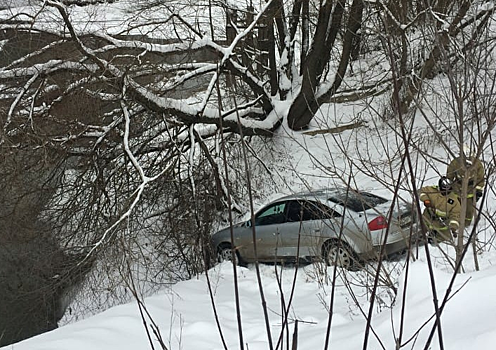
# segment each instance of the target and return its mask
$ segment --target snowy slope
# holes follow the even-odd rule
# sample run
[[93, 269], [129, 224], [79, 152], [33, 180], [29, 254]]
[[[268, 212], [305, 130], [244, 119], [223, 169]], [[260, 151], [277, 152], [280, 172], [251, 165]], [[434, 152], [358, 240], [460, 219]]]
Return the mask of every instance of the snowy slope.
[[[267, 303], [272, 338], [274, 346], [282, 330], [281, 305], [281, 289], [285, 291], [285, 299], [288, 303], [293, 278], [297, 281], [290, 310], [288, 330], [290, 340], [298, 319], [298, 349], [317, 349], [323, 347], [328, 320], [328, 312], [331, 296], [331, 281], [323, 282], [322, 266], [312, 265], [298, 268], [261, 265], [261, 270], [264, 292]], [[451, 350], [465, 349], [492, 350], [496, 339], [496, 276], [496, 266], [490, 264], [496, 260], [496, 253], [484, 256], [483, 271], [460, 274], [453, 287], [454, 295], [449, 301], [441, 317], [444, 347]], [[215, 320], [206, 278], [203, 274], [196, 279], [182, 282], [145, 300], [145, 305], [168, 349], [222, 349], [223, 345]], [[136, 302], [115, 307], [95, 316], [4, 348], [18, 350], [110, 350], [114, 349], [129, 350], [151, 348]], [[373, 327], [375, 335], [371, 334], [369, 338], [369, 349], [393, 349], [400, 330], [402, 299], [406, 292], [405, 317], [402, 342], [410, 341], [405, 349], [423, 349], [427, 338], [433, 326], [434, 307], [427, 265], [423, 256], [424, 249], [420, 248], [418, 260], [410, 265], [407, 288], [402, 288], [406, 273], [401, 273], [398, 296], [392, 309], [378, 306], [374, 310]], [[364, 340], [365, 319], [360, 310], [352, 301], [353, 294], [364, 312], [368, 313], [367, 290], [362, 284], [367, 280], [365, 272], [347, 272], [339, 271], [336, 283], [332, 322], [331, 347], [343, 350], [362, 348]], [[268, 349], [268, 340], [254, 266], [238, 269], [243, 340], [247, 349], [257, 350]], [[210, 283], [222, 333], [229, 349], [240, 348], [233, 290], [233, 271], [230, 263], [224, 263], [209, 271]], [[452, 275], [437, 267], [435, 271], [438, 297], [441, 301]], [[347, 290], [343, 282], [344, 277], [351, 281], [352, 290]], [[432, 349], [439, 349], [437, 334], [432, 341]], [[334, 268], [324, 268], [330, 279]], [[155, 349], [160, 348], [159, 344], [154, 340]], [[152, 321], [146, 316], [147, 326]], [[284, 333], [284, 345], [288, 339]]]

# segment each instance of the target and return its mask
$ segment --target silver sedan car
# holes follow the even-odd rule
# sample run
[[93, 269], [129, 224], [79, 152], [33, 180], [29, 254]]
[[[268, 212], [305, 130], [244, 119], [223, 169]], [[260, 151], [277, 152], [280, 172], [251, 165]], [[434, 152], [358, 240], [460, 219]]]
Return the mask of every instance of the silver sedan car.
[[299, 193], [277, 199], [256, 212], [253, 219], [233, 225], [213, 234], [212, 239], [213, 247], [217, 253], [217, 260], [222, 261], [235, 259], [238, 263], [265, 262], [279, 262], [312, 261], [323, 259], [329, 264], [334, 264], [351, 270], [360, 268], [363, 262], [376, 258], [382, 253], [387, 256], [406, 250], [419, 231], [415, 211], [411, 204], [394, 202], [371, 193], [345, 188], [337, 187], [311, 192]]

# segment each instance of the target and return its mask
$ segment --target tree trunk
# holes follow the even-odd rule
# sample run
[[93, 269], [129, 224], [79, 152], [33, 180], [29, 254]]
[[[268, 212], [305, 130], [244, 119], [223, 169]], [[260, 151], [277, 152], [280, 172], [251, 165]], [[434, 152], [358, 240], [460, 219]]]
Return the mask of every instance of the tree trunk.
[[[323, 26], [325, 21], [319, 17], [319, 22], [316, 30], [317, 32], [311, 49], [306, 60], [302, 65], [302, 86], [298, 95], [292, 103], [288, 116], [288, 124], [291, 129], [296, 130], [301, 130], [307, 128], [310, 122], [321, 105], [321, 101], [327, 99], [335, 93], [341, 84], [346, 72], [353, 49], [353, 43], [361, 26], [364, 5], [362, 0], [354, 0], [350, 8], [350, 12], [348, 22], [346, 28], [340, 62], [334, 78], [334, 82], [330, 88], [320, 96], [316, 96], [315, 92], [320, 81], [323, 70], [325, 66], [324, 62], [328, 62], [330, 55], [330, 51], [333, 46], [338, 27], [337, 23], [341, 23], [343, 9], [339, 6], [345, 4], [339, 1], [333, 13], [333, 22], [330, 28], [328, 36], [319, 35], [319, 25]], [[328, 28], [328, 23], [327, 21], [324, 28]], [[323, 9], [321, 13], [326, 13]]]

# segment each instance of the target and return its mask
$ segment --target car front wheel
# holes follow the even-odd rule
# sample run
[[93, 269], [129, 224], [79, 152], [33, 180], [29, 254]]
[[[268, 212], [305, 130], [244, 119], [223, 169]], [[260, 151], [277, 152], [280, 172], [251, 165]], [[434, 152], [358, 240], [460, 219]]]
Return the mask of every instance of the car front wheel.
[[337, 241], [328, 242], [324, 250], [325, 257], [327, 265], [334, 265], [350, 270], [354, 271], [359, 269], [359, 264], [358, 259], [356, 255], [349, 246], [345, 243]]

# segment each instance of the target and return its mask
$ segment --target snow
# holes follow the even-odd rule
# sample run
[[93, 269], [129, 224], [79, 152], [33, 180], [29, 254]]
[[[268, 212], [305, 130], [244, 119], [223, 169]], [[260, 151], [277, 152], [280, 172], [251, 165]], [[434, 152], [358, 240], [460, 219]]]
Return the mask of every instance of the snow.
[[[291, 339], [296, 320], [298, 320], [298, 349], [314, 349], [323, 347], [329, 315], [327, 311], [331, 298], [333, 268], [316, 265], [297, 267], [288, 267], [261, 265], [262, 284], [267, 304], [271, 332], [274, 346], [284, 328], [281, 313], [281, 289], [287, 304], [294, 278], [296, 280], [293, 300], [290, 307], [288, 331]], [[144, 303], [151, 318], [146, 317], [146, 325], [156, 324], [167, 349], [222, 349], [223, 345], [214, 315], [205, 274], [195, 279], [178, 283], [173, 286], [145, 299]], [[496, 266], [488, 264], [481, 270], [458, 275], [451, 296], [441, 318], [445, 349], [493, 349], [496, 338], [496, 303], [491, 302], [496, 296], [494, 285]], [[77, 350], [142, 349], [150, 347], [149, 342], [137, 303], [133, 302], [110, 309], [100, 314], [9, 346], [4, 349], [25, 350]], [[405, 272], [401, 274], [398, 295], [392, 309], [382, 306], [380, 311], [375, 311], [372, 325], [377, 336], [369, 336], [369, 349], [381, 349], [380, 341], [387, 350], [395, 347], [395, 336], [399, 335], [403, 294], [406, 294], [403, 342], [413, 339], [405, 348], [423, 349], [433, 325], [434, 307], [427, 265], [423, 256], [425, 248], [420, 248], [419, 259], [410, 265], [407, 288], [403, 287]], [[368, 311], [366, 287], [359, 285], [367, 275], [363, 272], [351, 272], [338, 270], [337, 275], [330, 342], [332, 346], [344, 350], [363, 347], [366, 319], [351, 300], [354, 294], [366, 315]], [[237, 268], [243, 337], [245, 347], [254, 350], [268, 349], [268, 340], [254, 265]], [[233, 266], [226, 261], [208, 271], [211, 288], [222, 334], [229, 349], [240, 348], [233, 288]], [[434, 270], [439, 301], [443, 300], [452, 275], [437, 266]], [[432, 349], [439, 349], [436, 334], [432, 342]], [[155, 348], [160, 348], [159, 344], [150, 329]], [[351, 290], [347, 290], [344, 280], [351, 280]], [[490, 258], [496, 257], [493, 251]], [[385, 264], [390, 267], [391, 261]]]
[[[406, 256], [397, 261], [385, 261], [384, 267], [397, 289], [397, 295], [381, 280], [375, 305], [369, 304], [376, 265], [371, 263], [364, 271], [352, 272], [321, 265], [317, 263], [303, 266], [260, 265], [261, 283], [267, 306], [271, 342], [275, 347], [281, 337], [284, 347], [291, 346], [293, 333], [298, 320], [298, 349], [319, 349], [324, 347], [330, 314], [331, 318], [330, 346], [335, 349], [354, 350], [364, 347], [367, 314], [372, 306], [372, 331], [367, 339], [368, 349], [394, 349], [399, 334], [405, 349], [424, 349], [436, 319], [426, 248], [421, 246], [414, 253], [415, 258], [406, 267]], [[223, 338], [227, 348], [269, 349], [269, 338], [264, 316], [256, 266], [234, 267], [228, 263], [222, 263], [194, 279], [183, 281], [143, 299], [142, 308], [136, 301], [113, 307], [101, 313], [3, 348], [11, 350], [130, 350], [151, 348], [160, 349], [159, 337], [167, 349], [223, 349]], [[275, 164], [284, 183], [277, 194], [327, 186], [355, 172], [358, 164], [349, 164], [343, 153], [362, 161], [366, 158], [379, 164], [389, 160], [392, 153], [401, 146], [389, 130], [375, 131], [371, 128], [333, 135], [306, 136], [302, 133], [292, 132], [284, 124], [277, 132], [272, 145], [283, 161]], [[455, 350], [462, 349], [493, 350], [496, 338], [496, 252], [493, 248], [479, 254], [480, 271], [474, 271], [471, 250], [467, 255], [463, 273], [457, 275], [441, 315], [442, 338], [445, 349]], [[364, 102], [325, 106], [312, 122], [311, 128], [322, 128], [350, 123], [370, 112]], [[454, 250], [446, 245], [438, 247], [429, 246], [433, 268], [437, 298], [441, 306], [454, 275], [443, 252], [453, 258]], [[265, 123], [272, 125], [288, 112], [289, 103], [274, 102], [275, 109]], [[234, 288], [235, 267], [239, 291], [243, 344], [240, 343]], [[365, 174], [356, 172], [355, 182], [366, 190], [382, 188]], [[107, 19], [94, 23], [121, 26], [111, 10], [97, 13]], [[424, 176], [428, 182], [438, 176], [436, 167], [431, 167]], [[373, 131], [389, 147], [385, 150], [375, 145]], [[430, 349], [441, 349], [438, 333], [432, 339]], [[180, 109], [181, 101], [154, 99]], [[282, 315], [283, 308], [289, 304], [289, 323], [285, 325]], [[444, 151], [434, 148], [429, 151], [440, 159], [446, 158]], [[265, 201], [273, 200], [275, 193], [267, 193]], [[216, 321], [214, 310], [218, 315], [219, 328]], [[394, 179], [395, 173], [384, 175]], [[209, 117], [217, 117], [213, 110]], [[495, 235], [491, 229], [486, 235]]]
[[[406, 256], [396, 261], [386, 261], [384, 265], [397, 289], [397, 297], [381, 280], [375, 305], [371, 306], [370, 299], [376, 265], [371, 263], [365, 271], [351, 272], [338, 269], [334, 280], [334, 268], [316, 263], [304, 266], [286, 266], [260, 265], [261, 283], [267, 305], [270, 332], [273, 346], [282, 338], [284, 348], [290, 342], [298, 319], [298, 349], [316, 349], [324, 346], [329, 318], [328, 310], [332, 308], [330, 343], [333, 349], [352, 350], [362, 348], [365, 340], [366, 316], [372, 306], [372, 331], [367, 338], [368, 349], [393, 349], [400, 334], [405, 349], [424, 349], [434, 326], [435, 311], [425, 246], [414, 250], [414, 258], [406, 269]], [[3, 348], [14, 350], [113, 350], [129, 350], [151, 348], [150, 338], [155, 349], [161, 348], [157, 338], [161, 338], [166, 349], [222, 349], [224, 340], [228, 349], [241, 348], [234, 290], [234, 270], [230, 263], [222, 263], [209, 270], [196, 278], [178, 283], [144, 299], [141, 310], [136, 301], [114, 307], [99, 314]], [[452, 247], [443, 244], [439, 247], [429, 246], [434, 275], [437, 299], [442, 306], [447, 290], [451, 290], [441, 316], [442, 340], [445, 349], [455, 350], [462, 349], [493, 350], [496, 339], [496, 287], [496, 252], [493, 248], [478, 255], [480, 271], [475, 271], [471, 250], [467, 255], [464, 265], [464, 272], [456, 276], [453, 286], [449, 289], [453, 274], [444, 254], [453, 257], [455, 253]], [[315, 166], [315, 158], [324, 163], [328, 155], [328, 147], [342, 138], [347, 139], [350, 151], [369, 153], [368, 144], [352, 137], [351, 131], [345, 131], [336, 141], [328, 136], [306, 136], [302, 133], [290, 132], [283, 127], [274, 141], [276, 150], [288, 152], [289, 163], [297, 159], [293, 169], [281, 169], [282, 175], [296, 170], [302, 175], [295, 179], [285, 178], [286, 186], [293, 191], [328, 185], [332, 180], [321, 167]], [[255, 264], [237, 268], [243, 342], [246, 350], [270, 349]], [[377, 184], [360, 174], [358, 182], [365, 188], [378, 188]], [[339, 115], [354, 116], [355, 105], [341, 106]], [[346, 161], [335, 156], [333, 164], [346, 173]], [[429, 349], [441, 349], [438, 334], [434, 333]], [[290, 304], [288, 325], [284, 324], [282, 314], [283, 306]], [[313, 157], [297, 145], [305, 145], [314, 151]], [[218, 316], [220, 332], [216, 322], [213, 304]], [[375, 157], [383, 157], [376, 149]], [[312, 123], [314, 128], [319, 123], [318, 119]], [[291, 298], [293, 283], [295, 295]], [[348, 121], [339, 118], [340, 124]]]

